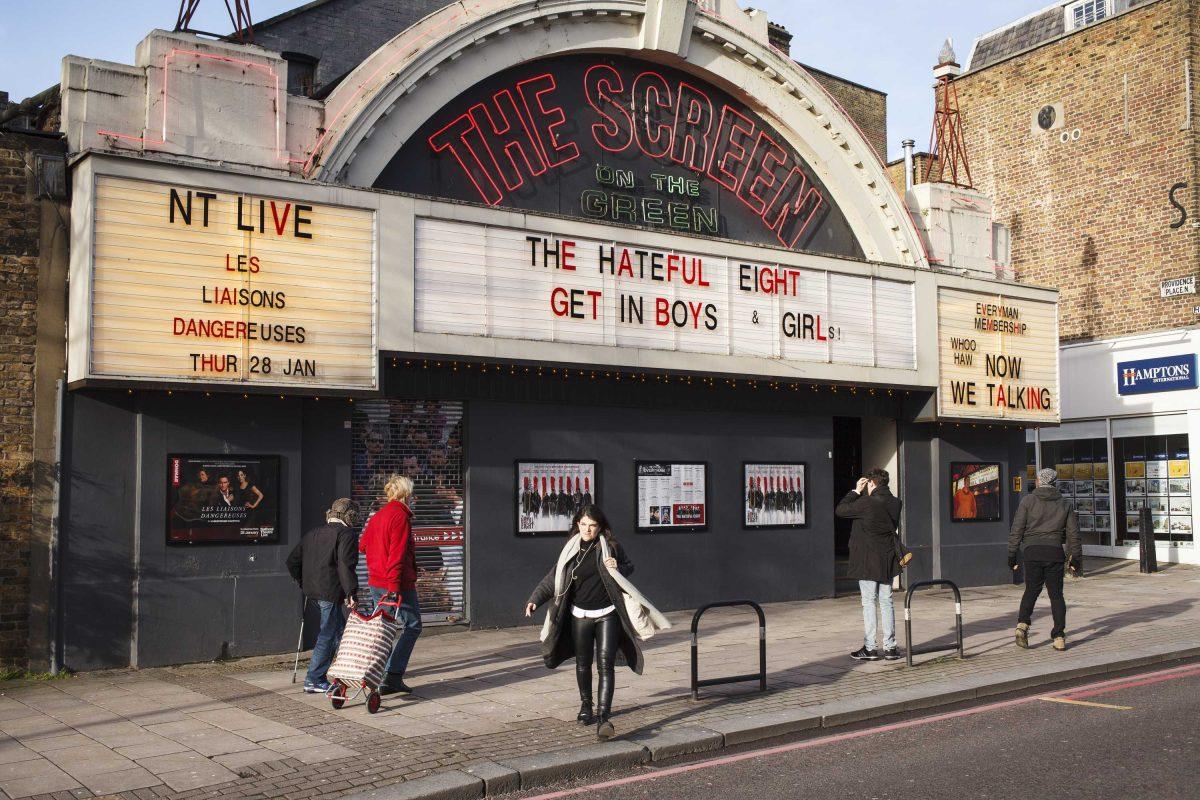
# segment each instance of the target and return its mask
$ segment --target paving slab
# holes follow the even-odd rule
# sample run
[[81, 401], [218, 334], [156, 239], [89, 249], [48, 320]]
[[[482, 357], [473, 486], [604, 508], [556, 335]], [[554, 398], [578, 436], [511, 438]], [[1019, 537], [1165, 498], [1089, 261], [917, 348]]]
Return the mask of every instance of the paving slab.
[[722, 733], [702, 727], [682, 727], [643, 733], [633, 733], [624, 738], [646, 749], [651, 762], [663, 761], [672, 758], [720, 749], [724, 744], [725, 737]]
[[498, 762], [502, 765], [519, 773], [522, 790], [584, 775], [603, 769], [622, 769], [646, 763], [649, 759], [648, 751], [638, 743], [621, 741], [611, 741], [600, 744], [586, 745], [569, 750], [543, 753]]
[[350, 795], [346, 800], [474, 800], [484, 796], [484, 784], [480, 778], [455, 770], [409, 781], [404, 783]]
[[139, 789], [162, 785], [162, 781], [156, 776], [142, 768], [136, 767], [116, 772], [108, 772], [79, 778], [83, 785], [95, 795], [100, 796], [132, 791]]
[[215, 762], [206, 760], [205, 763], [192, 768], [159, 774], [157, 776], [164, 783], [177, 792], [184, 792], [193, 789], [221, 784], [235, 780], [239, 777], [236, 773]]

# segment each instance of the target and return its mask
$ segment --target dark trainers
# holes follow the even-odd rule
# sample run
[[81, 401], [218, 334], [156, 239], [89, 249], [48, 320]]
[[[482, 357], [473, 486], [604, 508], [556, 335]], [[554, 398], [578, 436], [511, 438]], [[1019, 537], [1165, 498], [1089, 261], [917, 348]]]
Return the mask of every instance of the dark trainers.
[[394, 694], [403, 694], [407, 695], [413, 692], [412, 688], [407, 685], [401, 680], [394, 683], [386, 681], [379, 689], [379, 695], [384, 696]]
[[331, 685], [326, 680], [318, 681], [308, 681], [306, 680], [304, 684], [304, 689], [305, 693], [326, 693], [331, 689]]
[[881, 656], [884, 660], [893, 661], [898, 660], [902, 657], [898, 649], [894, 647], [883, 650]]
[[855, 660], [862, 661], [875, 661], [880, 659], [880, 658], [876, 651], [864, 647], [850, 654], [850, 657]]

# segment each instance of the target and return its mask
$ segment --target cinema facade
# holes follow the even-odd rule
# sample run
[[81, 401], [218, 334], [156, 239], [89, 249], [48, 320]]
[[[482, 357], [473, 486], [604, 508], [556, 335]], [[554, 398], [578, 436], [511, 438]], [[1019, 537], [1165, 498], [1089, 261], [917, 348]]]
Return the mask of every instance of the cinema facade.
[[933, 267], [909, 210], [854, 124], [801, 66], [767, 46], [766, 18], [733, 5], [613, 0], [606, 2], [484, 2], [439, 10], [381, 47], [321, 101], [286, 94], [288, 62], [269, 50], [158, 31], [142, 42], [132, 67], [71, 57], [64, 62], [63, 123], [71, 148], [72, 224], [67, 387], [63, 400], [60, 582], [53, 619], [62, 660], [71, 667], [144, 666], [286, 650], [294, 643], [300, 599], [283, 561], [334, 497], [353, 495], [372, 507], [389, 472], [415, 477], [422, 601], [428, 623], [518, 625], [523, 599], [558, 551], [571, 511], [590, 498], [601, 504], [638, 567], [643, 589], [667, 610], [743, 596], [766, 602], [834, 595], [847, 532], [834, 524], [834, 501], [869, 466], [890, 468], [905, 506], [902, 533], [918, 557], [910, 578], [948, 577], [968, 586], [1007, 580], [1004, 543], [1025, 468], [1025, 425], [1058, 422], [1057, 293]]

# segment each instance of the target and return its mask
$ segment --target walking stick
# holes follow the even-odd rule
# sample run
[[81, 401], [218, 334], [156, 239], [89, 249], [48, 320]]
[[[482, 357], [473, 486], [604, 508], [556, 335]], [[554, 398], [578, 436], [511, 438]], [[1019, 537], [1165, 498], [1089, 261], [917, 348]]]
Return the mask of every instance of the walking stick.
[[295, 657], [292, 681], [293, 685], [297, 681], [298, 665], [300, 654], [302, 648], [307, 598], [302, 593], [301, 622], [300, 630]]

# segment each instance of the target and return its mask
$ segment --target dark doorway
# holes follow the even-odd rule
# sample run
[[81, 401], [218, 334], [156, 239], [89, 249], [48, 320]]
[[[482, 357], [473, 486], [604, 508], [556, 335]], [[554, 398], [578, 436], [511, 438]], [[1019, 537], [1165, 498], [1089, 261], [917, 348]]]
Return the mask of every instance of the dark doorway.
[[[862, 424], [860, 418], [834, 417], [833, 422], [833, 480], [834, 496], [832, 500], [835, 504], [856, 486], [857, 479], [863, 475], [862, 456]], [[835, 518], [835, 591], [837, 595], [858, 593], [857, 581], [845, 578], [848, 565], [848, 546], [851, 528], [851, 520]]]

